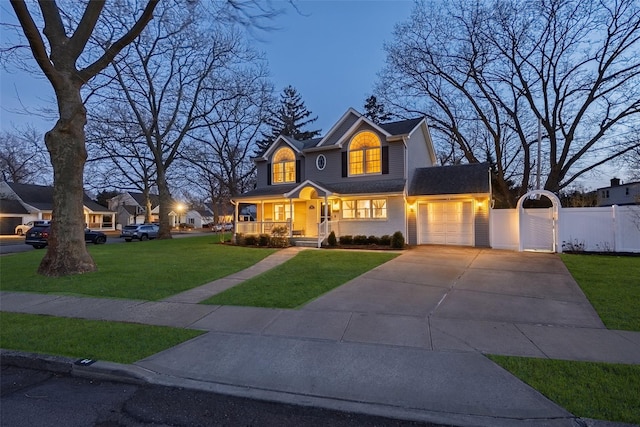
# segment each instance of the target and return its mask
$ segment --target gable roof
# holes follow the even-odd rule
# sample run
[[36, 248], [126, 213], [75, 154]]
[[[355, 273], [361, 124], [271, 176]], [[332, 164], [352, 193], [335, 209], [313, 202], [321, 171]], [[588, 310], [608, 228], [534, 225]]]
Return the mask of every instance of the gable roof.
[[416, 169], [408, 191], [408, 196], [451, 194], [490, 193], [489, 163], [478, 163], [472, 164], [445, 166], [437, 166], [421, 168]]
[[[146, 203], [145, 198], [143, 193], [132, 192], [128, 191], [130, 192], [126, 192], [142, 207], [146, 207]], [[152, 209], [153, 209], [159, 205], [159, 196], [155, 194], [149, 194], [150, 202], [151, 200]]]
[[[408, 135], [426, 118], [422, 117], [414, 118], [380, 124], [377, 124], [362, 114], [350, 107], [344, 115], [340, 118], [324, 136], [305, 140], [297, 140], [290, 136], [281, 135], [276, 138], [270, 146], [257, 155], [256, 160], [263, 160], [274, 151], [278, 141], [282, 141], [298, 152], [309, 151], [332, 148], [341, 145], [347, 135], [364, 122], [378, 130], [388, 138], [395, 136]], [[349, 129], [337, 138], [329, 144], [325, 145], [340, 128], [341, 124], [349, 124]]]
[[18, 200], [2, 199], [0, 202], [0, 213], [5, 214], [29, 214], [29, 211], [24, 208], [24, 207]]
[[417, 117], [417, 118], [385, 123], [378, 125], [383, 129], [390, 134], [395, 136], [398, 135], [405, 135], [410, 133], [418, 124], [424, 120], [424, 117]]
[[53, 187], [28, 184], [11, 183], [7, 181], [7, 184], [19, 198], [23, 202], [40, 210], [53, 210]]
[[[43, 186], [30, 184], [8, 183], [6, 184], [10, 187], [23, 203], [30, 205], [39, 210], [48, 211], [53, 210], [53, 187], [49, 186]], [[95, 212], [109, 212], [109, 209], [97, 203], [90, 198], [83, 191], [83, 205], [88, 209]]]

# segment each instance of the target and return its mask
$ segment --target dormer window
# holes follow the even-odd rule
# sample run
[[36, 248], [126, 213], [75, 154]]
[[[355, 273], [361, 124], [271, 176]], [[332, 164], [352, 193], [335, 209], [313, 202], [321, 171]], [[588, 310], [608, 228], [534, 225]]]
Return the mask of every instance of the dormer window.
[[365, 131], [357, 134], [350, 143], [349, 148], [349, 175], [356, 175], [377, 174], [381, 174], [381, 141], [375, 133], [369, 131]]
[[273, 157], [272, 168], [272, 183], [288, 183], [296, 181], [296, 162], [295, 155], [292, 149], [286, 147], [282, 147], [276, 151]]

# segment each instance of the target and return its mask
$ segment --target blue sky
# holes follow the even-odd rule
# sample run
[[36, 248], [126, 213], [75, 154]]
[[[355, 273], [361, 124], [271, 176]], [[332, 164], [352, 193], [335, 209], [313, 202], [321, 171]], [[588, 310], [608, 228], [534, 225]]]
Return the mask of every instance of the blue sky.
[[[275, 30], [259, 33], [253, 44], [257, 49], [265, 52], [275, 89], [278, 94], [289, 84], [297, 89], [309, 111], [318, 116], [313, 128], [326, 132], [350, 106], [362, 112], [365, 98], [371, 94], [377, 73], [384, 66], [383, 42], [391, 40], [393, 28], [396, 23], [408, 18], [413, 5], [413, 1], [352, 0], [348, 1], [297, 1], [298, 12], [285, 1], [274, 2], [275, 7], [282, 6], [287, 11], [272, 22]], [[3, 130], [10, 130], [12, 124], [31, 122], [39, 129], [45, 131], [53, 126], [53, 122], [12, 112], [20, 107], [20, 100], [27, 106], [43, 105], [53, 102], [53, 92], [47, 81], [22, 74], [8, 74], [2, 69], [0, 77], [1, 98], [0, 123]], [[1, 8], [3, 23], [7, 20], [6, 12], [12, 13], [5, 3]]]
[[275, 23], [282, 29], [264, 34], [264, 42], [259, 43], [260, 48], [266, 52], [276, 90], [280, 93], [284, 87], [290, 84], [297, 89], [309, 110], [319, 118], [315, 123], [324, 133], [335, 123], [350, 106], [362, 112], [365, 98], [371, 95], [377, 73], [382, 69], [385, 59], [383, 45], [385, 41], [391, 41], [394, 25], [408, 18], [413, 5], [411, 1], [354, 1], [305, 1], [297, 2], [300, 14], [289, 8], [286, 14], [280, 17]]

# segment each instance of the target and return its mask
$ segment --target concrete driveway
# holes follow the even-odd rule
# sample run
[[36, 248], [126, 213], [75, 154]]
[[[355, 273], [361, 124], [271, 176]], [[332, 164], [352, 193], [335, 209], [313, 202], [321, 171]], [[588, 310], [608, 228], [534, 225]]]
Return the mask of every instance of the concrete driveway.
[[346, 311], [370, 314], [409, 315], [421, 317], [474, 320], [596, 328], [604, 328], [603, 324], [579, 287], [557, 255], [551, 254], [503, 251], [496, 250], [439, 246], [423, 246], [407, 251], [394, 260], [376, 268], [305, 306], [305, 310], [327, 310]]
[[[438, 246], [426, 246], [414, 248], [302, 307], [303, 312], [332, 313], [327, 319], [335, 321], [348, 312], [350, 316], [341, 339], [345, 341], [411, 346], [441, 350], [472, 351], [539, 357], [589, 358], [583, 348], [598, 343], [601, 348], [603, 336], [610, 336], [594, 309], [557, 255], [541, 253], [523, 253], [486, 249]], [[561, 345], [562, 354], [553, 353], [557, 347], [554, 337], [559, 341], [575, 336], [576, 346]]]

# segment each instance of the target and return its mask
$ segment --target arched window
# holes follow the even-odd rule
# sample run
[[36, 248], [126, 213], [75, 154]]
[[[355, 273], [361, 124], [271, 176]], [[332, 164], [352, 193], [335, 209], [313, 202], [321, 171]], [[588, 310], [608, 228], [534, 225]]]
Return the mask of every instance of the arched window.
[[282, 147], [275, 152], [272, 163], [272, 183], [287, 183], [296, 181], [296, 172], [295, 168], [296, 166], [295, 155], [292, 149], [286, 147]]
[[357, 134], [352, 140], [349, 146], [349, 175], [381, 174], [381, 143], [378, 137], [375, 133], [369, 131], [365, 131]]

